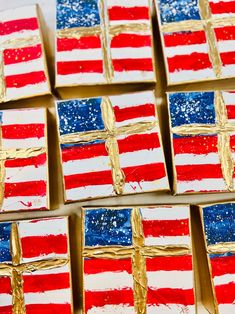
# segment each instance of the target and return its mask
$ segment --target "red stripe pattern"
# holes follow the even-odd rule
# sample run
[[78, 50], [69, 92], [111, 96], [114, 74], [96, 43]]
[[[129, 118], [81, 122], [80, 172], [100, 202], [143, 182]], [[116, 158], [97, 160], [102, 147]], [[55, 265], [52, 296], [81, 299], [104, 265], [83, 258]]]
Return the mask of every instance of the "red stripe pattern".
[[[184, 83], [192, 81], [201, 81], [211, 79], [217, 79], [210, 56], [209, 48], [210, 44], [203, 26], [212, 20], [203, 20], [199, 6], [198, 1], [195, 1], [189, 9], [185, 10], [186, 3], [166, 4], [166, 1], [158, 0], [159, 17], [164, 27], [170, 26], [172, 22], [176, 23], [179, 22], [178, 30], [171, 31], [163, 30], [162, 35], [168, 75], [168, 82], [171, 84]], [[213, 46], [218, 50], [221, 61], [221, 78], [233, 77], [235, 58], [235, 43], [234, 39], [235, 35], [235, 26], [233, 26], [232, 19], [235, 15], [235, 0], [225, 1], [222, 0], [218, 1], [208, 0], [209, 10], [213, 19], [221, 19], [220, 24], [219, 22], [212, 28], [215, 35], [216, 44]], [[195, 23], [201, 23], [201, 30], [192, 31], [187, 28], [180, 27], [180, 22], [187, 20], [192, 20], [192, 27], [195, 19]], [[226, 19], [229, 21], [224, 25], [223, 24]], [[166, 9], [169, 4], [169, 9], [166, 13]], [[195, 16], [189, 14], [194, 12]]]
[[[113, 195], [116, 194], [113, 187], [114, 181], [110, 160], [109, 151], [105, 141], [93, 141], [83, 144], [62, 145], [62, 160], [64, 175], [64, 181], [67, 201], [71, 201], [93, 197]], [[154, 127], [151, 131], [135, 132], [127, 135], [123, 134], [116, 137], [119, 154], [120, 167], [125, 177], [124, 189], [123, 193], [129, 194], [162, 188], [163, 189], [168, 187], [162, 148], [160, 141], [158, 128]], [[110, 97], [113, 109], [115, 120], [115, 127], [121, 130], [130, 125], [136, 125], [136, 127], [142, 123], [154, 123], [156, 119], [155, 101], [151, 92], [138, 93], [140, 94], [116, 96]], [[66, 118], [64, 113], [59, 116], [61, 128], [59, 132], [63, 132], [62, 127], [69, 124], [73, 125], [75, 121], [84, 119], [86, 112], [80, 112], [83, 100], [77, 100], [73, 105], [73, 119]], [[94, 112], [94, 117], [90, 111], [87, 123], [93, 123], [99, 116], [102, 120], [101, 108], [99, 105], [98, 111]], [[60, 105], [67, 111], [71, 109], [71, 101], [58, 102], [58, 112], [61, 112]], [[94, 99], [85, 99], [88, 103], [94, 102]], [[105, 130], [98, 132], [107, 132]], [[96, 129], [97, 125], [93, 127]]]
[[[132, 5], [126, 5], [123, 0], [119, 5], [113, 5], [108, 2], [106, 12], [108, 19], [108, 23], [105, 27], [106, 35], [109, 39], [109, 47], [104, 47], [102, 36], [94, 34], [85, 36], [83, 34], [78, 38], [63, 38], [57, 37], [57, 51], [56, 55], [57, 73], [57, 85], [60, 86], [82, 84], [107, 83], [106, 70], [106, 63], [104, 59], [104, 49], [107, 49], [108, 57], [112, 65], [113, 72], [112, 83], [127, 82], [154, 81], [153, 51], [152, 46], [152, 36], [150, 26], [150, 12], [148, 0], [143, 0], [141, 7], [138, 1], [132, 1]], [[112, 35], [112, 29], [120, 25], [124, 28], [119, 32]], [[137, 24], [136, 30], [129, 31], [128, 26], [134, 23]], [[70, 12], [74, 15], [73, 7], [66, 6], [66, 12]], [[138, 29], [138, 24], [144, 24], [148, 30]], [[103, 18], [101, 12], [97, 12], [99, 19]], [[90, 10], [90, 7], [86, 7], [86, 12]], [[98, 23], [96, 27], [103, 27]], [[89, 16], [88, 18], [87, 24], [89, 24]], [[92, 19], [92, 11], [90, 15]]]
[[43, 151], [41, 153], [40, 149], [45, 150], [46, 148], [46, 114], [44, 109], [39, 108], [40, 109], [5, 110], [1, 112], [1, 131], [2, 136], [1, 141], [1, 150], [7, 150], [34, 149], [40, 152], [36, 153], [31, 157], [27, 152], [23, 152], [21, 156], [15, 158], [14, 155], [7, 158], [4, 163], [5, 172], [4, 181], [4, 196], [2, 208], [2, 211], [21, 210], [48, 209], [47, 194], [47, 153]]
[[[8, 43], [3, 51], [3, 69], [6, 91], [4, 100], [8, 100], [28, 97], [48, 93], [49, 89], [43, 52], [42, 42], [40, 38], [39, 25], [36, 11], [36, 7], [32, 6], [24, 8], [24, 12], [21, 8], [6, 11], [5, 14], [10, 18], [1, 23], [0, 24], [1, 43]], [[22, 47], [18, 48], [11, 44], [15, 39], [26, 40], [36, 36], [39, 38], [37, 43], [29, 43]]]

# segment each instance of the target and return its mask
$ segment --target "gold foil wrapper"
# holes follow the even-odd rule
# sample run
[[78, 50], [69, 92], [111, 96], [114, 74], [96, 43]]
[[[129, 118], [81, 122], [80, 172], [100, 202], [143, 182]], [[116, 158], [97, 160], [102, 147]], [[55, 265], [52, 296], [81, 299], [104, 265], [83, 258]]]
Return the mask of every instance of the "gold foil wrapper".
[[235, 253], [235, 242], [228, 242], [224, 243], [220, 243], [213, 245], [211, 245], [207, 246], [207, 252], [210, 254], [221, 254], [229, 252], [234, 253]]

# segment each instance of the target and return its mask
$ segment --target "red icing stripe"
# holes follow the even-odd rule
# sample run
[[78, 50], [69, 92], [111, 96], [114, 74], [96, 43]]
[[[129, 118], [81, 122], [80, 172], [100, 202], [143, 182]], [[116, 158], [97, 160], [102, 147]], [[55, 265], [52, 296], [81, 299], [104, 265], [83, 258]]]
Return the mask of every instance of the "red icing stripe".
[[120, 25], [122, 22], [122, 20], [149, 20], [149, 8], [144, 6], [142, 7], [128, 7], [114, 6], [110, 8], [109, 8], [108, 12], [110, 21], [114, 20], [115, 21], [120, 21]]
[[223, 65], [225, 66], [227, 65], [231, 65], [235, 64], [235, 51], [231, 51], [233, 52], [228, 52], [220, 53], [221, 60]]
[[216, 276], [221, 276], [227, 274], [235, 274], [235, 256], [223, 256], [225, 257], [212, 258], [210, 259], [212, 268], [212, 273], [213, 277]]
[[86, 259], [84, 262], [84, 273], [87, 274], [98, 274], [104, 272], [121, 272], [125, 271], [129, 273], [130, 274], [132, 274], [132, 264], [131, 259], [121, 259], [117, 260], [103, 259], [98, 258], [96, 259]]
[[11, 305], [9, 306], [1, 306], [1, 303], [0, 306], [0, 313], [3, 314], [12, 314], [12, 306]]
[[120, 304], [132, 306], [134, 305], [134, 301], [133, 292], [131, 289], [123, 289], [121, 290], [101, 291], [95, 291], [97, 292], [91, 291], [85, 291], [85, 308], [86, 312], [90, 309], [94, 307], [102, 307], [106, 305], [120, 305]]
[[116, 120], [117, 122], [121, 122], [127, 120], [133, 119], [141, 117], [155, 117], [155, 108], [154, 104], [141, 104], [137, 106], [128, 107], [124, 108], [120, 108], [117, 106], [114, 107], [114, 111]]
[[81, 73], [103, 73], [103, 61], [101, 60], [88, 60], [86, 61], [76, 61], [58, 62], [57, 65], [57, 71], [59, 75], [65, 75]]
[[[9, 277], [0, 277], [0, 294], [12, 294], [11, 282]], [[1, 305], [0, 308], [1, 309]], [[0, 312], [2, 313], [1, 311]]]
[[141, 182], [146, 182], [144, 181], [150, 182], [163, 178], [166, 176], [164, 165], [163, 163], [154, 163], [156, 164], [140, 165], [142, 166], [127, 167], [122, 169], [125, 175], [125, 179], [126, 183], [134, 182], [138, 182], [141, 186]]
[[65, 184], [66, 189], [71, 189], [81, 187], [91, 186], [98, 185], [113, 184], [113, 182], [111, 170], [106, 170], [108, 171], [89, 172], [91, 173], [76, 174], [72, 175], [64, 176]]
[[23, 284], [24, 289], [24, 293], [42, 293], [46, 291], [65, 289], [70, 288], [70, 277], [69, 273], [57, 273], [59, 274], [36, 275], [32, 274], [23, 276], [24, 286]]
[[183, 45], [189, 45], [202, 44], [206, 43], [206, 36], [204, 31], [197, 31], [193, 32], [188, 32], [178, 33], [164, 34], [164, 38], [165, 46], [168, 47], [173, 47]]
[[29, 47], [14, 49], [8, 49], [4, 50], [4, 64], [7, 65], [14, 64], [22, 62], [25, 62], [37, 59], [41, 57], [42, 55], [42, 51], [41, 44], [37, 44], [39, 45]]
[[175, 270], [184, 271], [188, 271], [192, 270], [192, 256], [190, 255], [182, 255], [184, 256], [179, 256], [161, 257], [147, 258], [146, 261], [146, 265], [147, 271], [162, 271], [160, 270], [167, 271], [171, 271]]
[[178, 289], [165, 288], [154, 290], [149, 288], [148, 290], [147, 299], [147, 303], [148, 305], [171, 304], [179, 304], [187, 306], [188, 305], [194, 305], [194, 294], [193, 289], [186, 289], [188, 290]]
[[221, 1], [219, 2], [209, 2], [209, 3], [211, 10], [212, 14], [216, 14], [231, 13], [235, 13], [235, 1]]
[[143, 220], [143, 229], [145, 237], [149, 237], [151, 236], [155, 237], [174, 236], [178, 236], [189, 235], [189, 223], [188, 219], [184, 219], [180, 220]]
[[235, 152], [235, 135], [230, 135], [230, 143], [231, 151], [234, 152]]
[[151, 36], [149, 35], [129, 34], [121, 33], [121, 34], [114, 36], [111, 41], [111, 48], [119, 48], [136, 47], [134, 48], [143, 47], [148, 47], [152, 45], [151, 38]]
[[48, 314], [53, 314], [57, 313], [70, 314], [72, 313], [71, 305], [69, 304], [57, 304], [49, 303], [49, 302], [53, 302], [53, 300], [49, 301], [48, 299], [48, 304], [31, 304], [27, 305], [26, 303], [26, 313], [29, 314], [41, 314], [39, 313]]
[[143, 59], [145, 58], [141, 59], [117, 59], [113, 60], [113, 63], [114, 71], [118, 72], [129, 71], [153, 71], [153, 66], [152, 59], [150, 58]]
[[177, 71], [186, 70], [195, 71], [209, 68], [213, 68], [208, 54], [204, 53], [199, 53], [195, 52], [188, 55], [180, 55], [172, 57], [167, 59], [168, 61], [168, 67], [170, 72], [172, 73]]
[[41, 180], [41, 181], [18, 182], [16, 183], [5, 183], [4, 186], [4, 197], [6, 198], [10, 197], [25, 196], [42, 196], [42, 197], [46, 195], [46, 182]]
[[233, 105], [226, 105], [228, 119], [235, 119], [235, 104], [231, 104]]
[[187, 154], [185, 153], [192, 154], [198, 154], [196, 155], [203, 154], [214, 153], [218, 152], [218, 140], [217, 136], [208, 136], [204, 135], [206, 136], [194, 136], [179, 138], [174, 138], [173, 141], [174, 153], [175, 155], [180, 154]]
[[45, 135], [45, 124], [39, 124], [34, 123], [36, 124], [22, 124], [6, 125], [2, 125], [2, 137], [5, 139], [16, 139], [14, 140], [20, 139], [37, 138], [39, 139], [44, 137]]
[[124, 139], [118, 141], [119, 150], [119, 154], [121, 154], [129, 152], [133, 152], [143, 150], [151, 150], [155, 148], [159, 148], [160, 147], [160, 143], [158, 135], [158, 133], [153, 133], [149, 134], [137, 134], [128, 136]]
[[45, 165], [45, 164], [47, 160], [46, 152], [35, 157], [24, 158], [10, 159], [5, 161], [5, 167], [9, 168], [20, 167], [31, 166], [35, 166], [35, 168]]
[[9, 21], [2, 23], [0, 23], [0, 35], [8, 35], [15, 32], [18, 32], [26, 30], [37, 30], [38, 28], [38, 22], [36, 17], [32, 18], [22, 19]]
[[34, 236], [30, 236], [21, 238], [21, 242], [23, 255], [23, 258], [28, 258], [39, 257], [45, 255], [52, 254], [50, 253], [57, 254], [67, 254], [68, 250], [67, 236], [62, 234], [60, 235], [56, 235]]
[[217, 178], [223, 178], [223, 176], [220, 164], [199, 164], [197, 165], [190, 165], [176, 166], [177, 178], [178, 181], [187, 181], [200, 180], [210, 178], [210, 179]]
[[217, 299], [218, 304], [232, 304], [234, 303], [235, 289], [235, 284], [234, 282], [230, 282], [230, 283], [222, 285], [217, 286], [215, 287], [215, 291]]
[[6, 85], [7, 88], [18, 88], [23, 87], [28, 85], [32, 85], [41, 83], [46, 82], [46, 76], [44, 72], [45, 71], [36, 71], [38, 72], [33, 72], [22, 74], [20, 74], [8, 76], [5, 77]]
[[216, 36], [217, 40], [219, 41], [230, 40], [235, 40], [235, 26], [225, 26], [223, 27], [216, 28], [214, 29]]
[[72, 38], [57, 38], [57, 50], [58, 52], [65, 51], [71, 51], [75, 49], [86, 49], [101, 48], [101, 40], [99, 36], [87, 36], [83, 37], [78, 38], [80, 39]]
[[78, 147], [74, 146], [75, 147], [63, 148], [62, 151], [62, 158], [63, 162], [66, 162], [76, 160], [88, 159], [90, 158], [104, 156], [108, 156], [108, 152], [107, 151], [104, 143], [100, 143], [98, 144], [94, 144], [86, 145]]

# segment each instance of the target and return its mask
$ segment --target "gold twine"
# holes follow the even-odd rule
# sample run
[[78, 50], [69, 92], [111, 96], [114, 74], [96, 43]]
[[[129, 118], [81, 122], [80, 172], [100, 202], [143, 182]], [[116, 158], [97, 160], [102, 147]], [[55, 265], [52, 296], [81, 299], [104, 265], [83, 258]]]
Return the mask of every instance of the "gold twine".
[[229, 122], [227, 115], [226, 106], [221, 91], [215, 91], [215, 104], [216, 120], [216, 124], [210, 125], [199, 124], [185, 125], [178, 126], [172, 128], [172, 132], [181, 136], [188, 135], [195, 135], [218, 134], [218, 152], [220, 160], [223, 177], [226, 184], [227, 190], [232, 191], [234, 190], [233, 176], [234, 172], [234, 163], [231, 150], [230, 143], [230, 133], [235, 131], [235, 124]]
[[222, 76], [222, 63], [221, 59], [220, 54], [217, 47], [217, 42], [215, 33], [214, 28], [217, 27], [229, 26], [235, 24], [235, 17], [231, 17], [215, 18], [212, 15], [210, 7], [208, 0], [199, 0], [199, 9], [202, 20], [190, 20], [165, 24], [161, 26], [162, 32], [167, 33], [185, 31], [197, 31], [204, 30], [206, 34], [207, 40], [209, 47], [209, 58], [212, 64], [214, 73], [218, 79]]
[[10, 277], [11, 281], [12, 295], [12, 314], [26, 314], [23, 285], [23, 273], [27, 272], [30, 273], [37, 270], [47, 270], [65, 266], [69, 262], [68, 259], [60, 259], [48, 260], [25, 263], [21, 263], [22, 255], [22, 251], [17, 223], [13, 222], [11, 228], [11, 245], [12, 265], [3, 263], [0, 263], [0, 276], [5, 276]]

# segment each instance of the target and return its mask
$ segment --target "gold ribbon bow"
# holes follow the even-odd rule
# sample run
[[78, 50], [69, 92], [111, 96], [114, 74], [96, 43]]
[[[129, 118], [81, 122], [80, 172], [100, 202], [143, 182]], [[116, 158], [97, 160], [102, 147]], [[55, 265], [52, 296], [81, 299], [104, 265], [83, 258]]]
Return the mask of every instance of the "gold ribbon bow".
[[[146, 258], [150, 257], [167, 256], [174, 256], [187, 255], [191, 254], [191, 247], [187, 245], [171, 246], [146, 246], [144, 243], [144, 234], [142, 224], [142, 218], [140, 208], [133, 208], [131, 216], [132, 238], [133, 245], [129, 247], [116, 246], [106, 247], [108, 246], [91, 247], [87, 246], [83, 248], [83, 258], [99, 258], [116, 259], [131, 258], [132, 262], [133, 275], [134, 283], [134, 300], [135, 312], [139, 314], [146, 314], [147, 295], [148, 285], [147, 285], [146, 262]], [[84, 225], [85, 213], [85, 209], [83, 212], [83, 227]], [[84, 229], [83, 231], [83, 237], [84, 235]]]
[[99, 9], [101, 24], [100, 26], [88, 27], [83, 27], [73, 28], [69, 29], [57, 30], [57, 38], [73, 38], [80, 39], [82, 36], [101, 35], [103, 57], [105, 73], [106, 81], [107, 83], [111, 83], [113, 79], [114, 75], [114, 70], [112, 62], [111, 50], [109, 48], [112, 37], [117, 35], [123, 32], [144, 32], [150, 30], [150, 26], [145, 23], [133, 23], [129, 25], [122, 25], [124, 24], [116, 25], [110, 25], [109, 22], [108, 10], [106, 6], [106, 0], [99, 0]]
[[121, 168], [119, 157], [119, 149], [118, 144], [117, 137], [121, 135], [128, 135], [142, 133], [152, 130], [153, 128], [157, 126], [157, 120], [153, 122], [141, 122], [133, 124], [129, 124], [118, 128], [115, 127], [115, 115], [113, 109], [112, 103], [108, 97], [103, 97], [101, 105], [102, 117], [105, 126], [105, 130], [101, 131], [96, 130], [92, 131], [62, 135], [60, 137], [60, 143], [63, 144], [89, 143], [95, 140], [106, 140], [106, 148], [108, 152], [111, 166], [114, 189], [115, 193], [119, 195], [123, 194], [124, 187], [125, 183], [125, 176]]
[[12, 264], [0, 263], [0, 276], [5, 276], [11, 278], [12, 298], [12, 306], [13, 304], [12, 313], [15, 314], [26, 314], [26, 310], [24, 297], [23, 280], [23, 273], [31, 273], [38, 270], [48, 270], [64, 266], [69, 263], [69, 259], [56, 259], [44, 260], [26, 263], [21, 263], [22, 254], [22, 250], [21, 245], [17, 223], [12, 223], [11, 228], [11, 246]]
[[216, 36], [214, 29], [214, 27], [219, 27], [235, 25], [235, 17], [222, 17], [220, 18], [212, 17], [209, 1], [207, 0], [199, 0], [198, 2], [201, 20], [192, 20], [177, 22], [169, 23], [161, 26], [161, 30], [165, 33], [185, 31], [197, 31], [204, 30], [206, 34], [207, 40], [209, 47], [209, 57], [213, 67], [214, 72], [217, 78], [221, 78], [222, 74], [222, 63], [220, 55], [218, 48]]
[[221, 164], [222, 173], [228, 190], [230, 191], [234, 190], [233, 176], [234, 172], [234, 163], [230, 143], [230, 133], [235, 132], [235, 124], [228, 121], [226, 106], [221, 91], [215, 91], [215, 100], [216, 124], [201, 124], [183, 125], [172, 128], [172, 133], [174, 133], [182, 136], [187, 135], [193, 135], [214, 134], [218, 134], [218, 152]]

